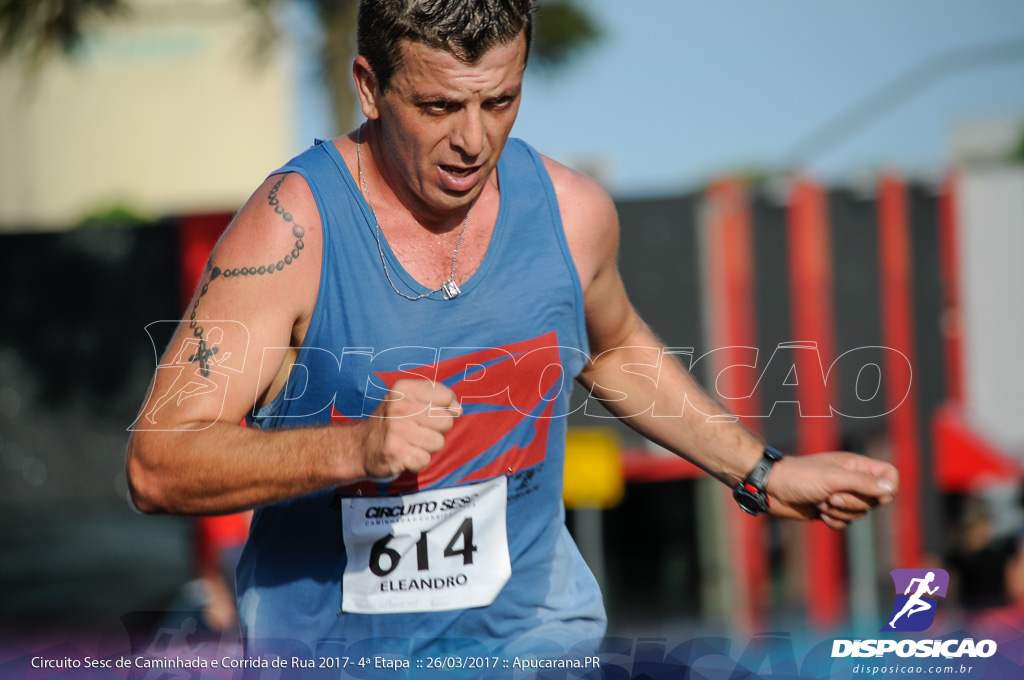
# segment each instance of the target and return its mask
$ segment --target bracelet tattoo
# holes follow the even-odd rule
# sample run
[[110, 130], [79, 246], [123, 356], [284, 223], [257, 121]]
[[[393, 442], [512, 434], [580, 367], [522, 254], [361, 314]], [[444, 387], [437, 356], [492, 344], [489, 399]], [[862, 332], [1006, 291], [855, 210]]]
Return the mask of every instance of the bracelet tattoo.
[[208, 347], [204, 335], [206, 329], [196, 321], [197, 310], [202, 299], [207, 293], [212, 282], [222, 276], [226, 279], [233, 277], [270, 275], [283, 269], [298, 259], [304, 247], [305, 228], [296, 221], [293, 215], [282, 206], [277, 196], [280, 187], [286, 175], [282, 175], [267, 195], [268, 203], [285, 222], [291, 225], [292, 234], [296, 240], [293, 249], [278, 260], [267, 265], [231, 268], [214, 267], [212, 255], [203, 273], [204, 283], [194, 303], [189, 322], [189, 326], [198, 342], [198, 350], [189, 358], [189, 362], [198, 362], [203, 377], [210, 377], [210, 359], [220, 351], [219, 347]]

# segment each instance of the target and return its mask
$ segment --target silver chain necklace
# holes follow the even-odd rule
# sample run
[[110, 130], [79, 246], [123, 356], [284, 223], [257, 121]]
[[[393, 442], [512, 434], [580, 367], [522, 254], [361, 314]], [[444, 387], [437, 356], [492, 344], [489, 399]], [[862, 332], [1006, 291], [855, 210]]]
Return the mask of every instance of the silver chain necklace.
[[358, 172], [363, 191], [375, 222], [375, 233], [379, 252], [384, 271], [388, 281], [394, 291], [404, 298], [414, 301], [429, 297], [440, 291], [445, 300], [451, 300], [462, 293], [454, 279], [457, 258], [463, 237], [467, 228], [471, 207], [467, 211], [465, 219], [453, 252], [450, 276], [448, 280], [443, 282], [440, 287], [423, 294], [412, 296], [405, 294], [396, 287], [390, 275], [382, 245], [380, 224], [375, 211], [365, 179], [361, 157], [361, 135], [362, 125], [357, 129], [357, 160]]

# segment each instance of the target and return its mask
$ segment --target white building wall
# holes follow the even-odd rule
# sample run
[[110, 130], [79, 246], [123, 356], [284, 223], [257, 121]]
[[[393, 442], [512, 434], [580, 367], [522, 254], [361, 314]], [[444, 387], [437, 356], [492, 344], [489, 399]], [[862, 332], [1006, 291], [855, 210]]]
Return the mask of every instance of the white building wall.
[[958, 210], [962, 324], [966, 399], [968, 415], [981, 434], [1003, 449], [1024, 459], [1024, 166], [992, 165], [965, 169], [960, 173], [958, 185]]
[[34, 79], [26, 79], [21, 66], [10, 62], [0, 66], [0, 229], [71, 228], [87, 215], [119, 204], [145, 216], [237, 209], [267, 174], [294, 154], [294, 65], [292, 56], [280, 47], [259, 66], [254, 58], [254, 18], [240, 0], [207, 0], [193, 4], [165, 0], [133, 0], [131, 15], [106, 21], [87, 41], [77, 60], [52, 59]]

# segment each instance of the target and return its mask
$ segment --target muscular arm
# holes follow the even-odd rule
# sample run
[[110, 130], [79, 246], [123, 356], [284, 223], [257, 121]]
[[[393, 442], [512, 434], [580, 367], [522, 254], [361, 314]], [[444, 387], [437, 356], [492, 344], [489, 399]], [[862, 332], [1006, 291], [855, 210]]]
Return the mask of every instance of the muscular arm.
[[[582, 283], [592, 362], [579, 378], [618, 417], [647, 438], [684, 457], [730, 487], [739, 483], [761, 458], [764, 443], [720, 407], [672, 355], [662, 353], [662, 343], [636, 313], [627, 296], [616, 265], [620, 229], [611, 199], [595, 182], [551, 161], [546, 161], [559, 199], [565, 231]], [[885, 463], [852, 454], [828, 454], [810, 457], [787, 457], [775, 465], [767, 486], [773, 515], [807, 519], [822, 518], [828, 525], [839, 529], [877, 503], [891, 500], [897, 478], [895, 470]]]
[[[307, 184], [296, 174], [268, 178], [242, 209], [216, 247], [189, 310], [190, 318], [181, 323], [161, 362], [129, 443], [126, 466], [133, 500], [142, 511], [211, 514], [231, 512], [320, 490], [363, 477], [384, 477], [409, 469], [421, 469], [443, 442], [446, 420], [432, 417], [425, 429], [416, 417], [392, 421], [372, 418], [353, 426], [317, 427], [270, 432], [238, 426], [253, 406], [268, 402], [282, 388], [297, 347], [302, 343], [318, 295], [322, 242], [319, 214]], [[427, 383], [415, 386], [399, 404], [413, 413], [418, 402], [444, 399]], [[405, 428], [406, 437], [394, 437], [395, 428]], [[396, 408], [386, 401], [381, 408]]]

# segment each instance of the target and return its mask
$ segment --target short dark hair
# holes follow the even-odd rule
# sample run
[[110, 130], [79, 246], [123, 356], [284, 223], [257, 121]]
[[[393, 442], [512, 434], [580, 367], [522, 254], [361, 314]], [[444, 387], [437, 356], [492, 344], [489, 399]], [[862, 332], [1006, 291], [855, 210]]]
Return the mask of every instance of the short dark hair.
[[400, 66], [402, 40], [409, 40], [447, 51], [466, 63], [474, 63], [493, 47], [510, 43], [525, 30], [527, 55], [532, 41], [533, 14], [535, 7], [533, 0], [360, 0], [357, 21], [357, 52], [367, 59], [376, 77], [381, 91], [385, 90], [393, 75]]

